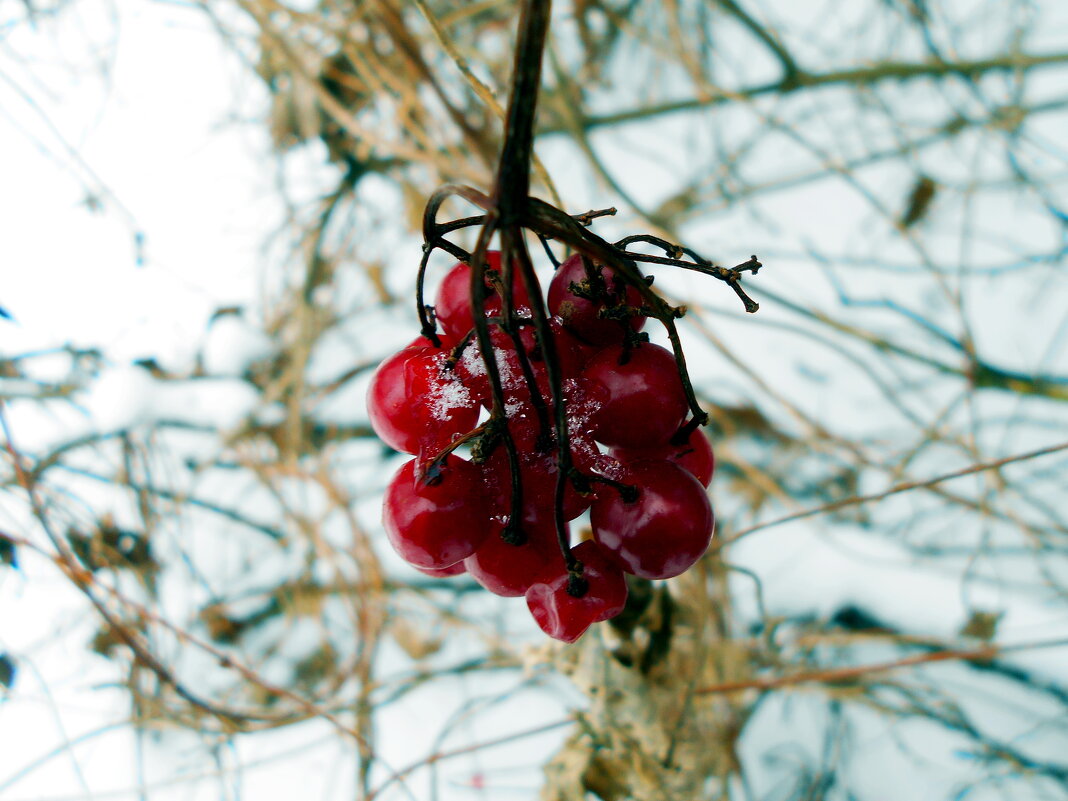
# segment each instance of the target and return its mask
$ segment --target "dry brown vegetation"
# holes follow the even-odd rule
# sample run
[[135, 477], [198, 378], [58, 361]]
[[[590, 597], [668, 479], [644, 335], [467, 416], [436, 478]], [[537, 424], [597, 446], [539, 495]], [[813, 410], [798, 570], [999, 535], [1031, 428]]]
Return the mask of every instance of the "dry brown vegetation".
[[[588, 196], [621, 210], [609, 230], [649, 231], [733, 264], [756, 251], [768, 267], [751, 289], [763, 309], [748, 318], [719, 287], [664, 282], [689, 309], [683, 336], [703, 369], [694, 376], [717, 453], [717, 543], [698, 569], [661, 587], [637, 586], [634, 613], [590, 633], [574, 647], [534, 646], [474, 601], [470, 582], [431, 580], [387, 569], [372, 513], [385, 454], [362, 422], [325, 419], [318, 411], [362, 379], [385, 351], [368, 345], [343, 367], [326, 356], [415, 305], [397, 290], [415, 270], [367, 247], [382, 222], [362, 209], [370, 179], [399, 189], [408, 228], [418, 229], [425, 199], [444, 182], [490, 186], [500, 144], [516, 4], [387, 0], [289, 5], [271, 0], [211, 0], [201, 10], [251, 63], [271, 94], [268, 122], [280, 162], [317, 152], [333, 166], [333, 186], [317, 201], [292, 198], [282, 288], [272, 296], [265, 329], [277, 347], [245, 372], [263, 407], [285, 410], [224, 431], [168, 419], [32, 454], [20, 448], [18, 430], [5, 431], [4, 494], [25, 504], [38, 525], [2, 531], [4, 551], [51, 559], [100, 617], [94, 649], [124, 669], [134, 727], [194, 731], [208, 744], [317, 720], [336, 731], [355, 764], [357, 798], [404, 797], [404, 781], [438, 764], [548, 729], [567, 733], [544, 773], [544, 799], [876, 798], [850, 765], [859, 750], [851, 715], [894, 723], [920, 719], [966, 745], [965, 786], [1022, 798], [1068, 796], [1068, 763], [1002, 734], [969, 709], [975, 694], [1039, 700], [1030, 723], [1063, 752], [1068, 685], [1017, 659], [1065, 641], [1068, 443], [1065, 307], [1066, 163], [1068, 32], [1053, 3], [834, 2], [788, 7], [790, 3], [581, 0], [557, 4], [546, 59], [532, 192], [568, 208], [577, 182], [561, 166], [589, 181]], [[377, 764], [378, 710], [439, 681], [480, 674], [513, 680], [516, 695], [567, 677], [585, 698], [556, 723], [489, 727], [470, 746], [445, 746], [404, 768]], [[861, 538], [889, 547], [856, 561], [909, 560], [869, 579], [936, 574], [959, 589], [960, 606], [914, 616], [877, 603], [895, 592], [852, 593], [852, 603], [785, 602], [739, 552], [774, 532], [796, 531], [847, 551]], [[813, 748], [788, 758], [750, 725], [794, 693], [815, 704]], [[230, 574], [268, 559], [287, 566], [264, 584], [215, 582], [217, 550], [188, 534], [196, 528], [226, 537]], [[100, 483], [135, 512], [120, 524], [70, 497]], [[1001, 630], [1017, 600], [1042, 606], [1062, 627]], [[637, 190], [625, 152], [665, 166]], [[310, 625], [319, 644], [294, 656], [288, 638]], [[64, 397], [87, 377], [72, 374], [70, 383], [40, 388], [35, 397]], [[185, 583], [194, 608], [180, 613], [166, 595]], [[808, 237], [789, 215], [824, 219]], [[18, 358], [3, 362], [4, 377], [20, 377]], [[159, 382], [189, 379], [157, 371]]]

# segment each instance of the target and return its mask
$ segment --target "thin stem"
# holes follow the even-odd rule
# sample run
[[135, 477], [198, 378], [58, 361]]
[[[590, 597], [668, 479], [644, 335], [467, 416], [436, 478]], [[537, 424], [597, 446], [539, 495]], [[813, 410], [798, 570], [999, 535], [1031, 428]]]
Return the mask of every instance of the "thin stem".
[[573, 576], [581, 576], [581, 565], [571, 552], [569, 538], [563, 512], [564, 496], [571, 467], [571, 458], [567, 414], [563, 399], [562, 383], [563, 379], [555, 338], [550, 327], [547, 309], [539, 288], [534, 268], [521, 236], [511, 231], [502, 232], [502, 247], [505, 242], [515, 249], [521, 277], [530, 299], [532, 319], [538, 344], [541, 350], [552, 395], [557, 451], [557, 473], [554, 491], [554, 520], [557, 539], [569, 573]]
[[429, 260], [433, 252], [433, 248], [428, 242], [423, 245], [423, 253], [417, 275], [416, 286], [416, 303], [420, 324], [420, 333], [431, 341], [435, 347], [441, 347], [441, 341], [436, 332], [436, 321], [431, 314], [429, 308], [424, 301], [424, 292], [425, 276]]
[[508, 426], [503, 389], [498, 365], [489, 330], [489, 323], [486, 318], [484, 293], [486, 264], [485, 257], [489, 242], [496, 229], [496, 215], [491, 210], [472, 254], [470, 296], [476, 333], [482, 357], [490, 383], [492, 403], [491, 410], [491, 420], [502, 421], [500, 431], [507, 453], [511, 478], [511, 513], [503, 536], [508, 541], [521, 541], [522, 535], [519, 528], [523, 508], [522, 483], [517, 449]]
[[[531, 161], [537, 100], [539, 94], [543, 55], [551, 13], [551, 0], [524, 0], [521, 6], [515, 58], [504, 139], [493, 198], [499, 222], [506, 286], [509, 292], [513, 258], [518, 263], [522, 280], [529, 296], [535, 333], [544, 358], [553, 401], [558, 452], [557, 464], [558, 472], [554, 498], [554, 515], [557, 537], [570, 576], [568, 591], [579, 597], [585, 593], [585, 580], [581, 579], [582, 565], [572, 554], [563, 515], [563, 497], [570, 465], [570, 452], [558, 356], [541, 292], [521, 231], [528, 214]], [[577, 227], [582, 223], [569, 219]]]
[[[515, 254], [510, 252], [502, 232], [502, 243], [500, 283], [496, 288], [502, 299], [502, 313], [499, 326], [510, 339], [524, 378], [539, 425], [539, 450], [547, 450], [551, 442], [550, 427], [546, 402], [537, 384], [533, 369], [522, 340], [519, 326], [524, 322], [515, 313], [513, 294]], [[529, 286], [524, 278], [524, 285], [530, 297], [541, 296], [541, 290], [535, 276], [533, 287]]]
[[443, 461], [450, 453], [454, 452], [457, 448], [486, 433], [489, 427], [488, 421], [477, 426], [473, 429], [465, 434], [457, 438], [442, 448], [429, 462], [435, 465]]
[[640, 495], [640, 490], [636, 486], [617, 481], [604, 476], [593, 474], [592, 475], [582, 474], [584, 479], [591, 482], [598, 483], [613, 487], [620, 495], [624, 503], [632, 503], [636, 501]]
[[536, 109], [540, 88], [542, 59], [551, 13], [551, 0], [524, 0], [521, 5], [512, 82], [506, 121], [505, 136], [500, 159], [493, 198], [502, 229], [519, 225], [528, 202]]
[[882, 492], [865, 495], [855, 495], [827, 504], [791, 513], [779, 518], [754, 525], [736, 532], [728, 538], [719, 540], [713, 547], [719, 550], [755, 532], [814, 516], [829, 513], [844, 508], [876, 502], [900, 493], [933, 486], [953, 479], [989, 470], [995, 470], [1009, 464], [1025, 461], [1068, 450], [1068, 442], [1061, 443], [1031, 451], [986, 462], [976, 463], [965, 468], [940, 475], [929, 479], [899, 483]]
[[[755, 313], [759, 308], [759, 304], [750, 297], [740, 286], [741, 274], [745, 272], [756, 274], [763, 265], [754, 254], [745, 262], [729, 269], [715, 265], [710, 261], [699, 256], [695, 251], [652, 235], [633, 235], [616, 242], [615, 246], [636, 262], [640, 262], [674, 266], [712, 276], [729, 284], [743, 302], [745, 309], [748, 313]], [[670, 255], [663, 257], [626, 251], [626, 246], [636, 242], [646, 242], [662, 249]], [[683, 255], [689, 256], [693, 262], [681, 260]]]
[[631, 255], [614, 248], [610, 243], [580, 226], [569, 216], [537, 198], [530, 198], [528, 204], [528, 215], [524, 222], [525, 226], [539, 232], [559, 239], [595, 261], [611, 266], [614, 272], [639, 291], [651, 312], [664, 325], [670, 341], [691, 413], [704, 424], [708, 418], [707, 413], [701, 408], [690, 380], [675, 321], [676, 311], [649, 287]]

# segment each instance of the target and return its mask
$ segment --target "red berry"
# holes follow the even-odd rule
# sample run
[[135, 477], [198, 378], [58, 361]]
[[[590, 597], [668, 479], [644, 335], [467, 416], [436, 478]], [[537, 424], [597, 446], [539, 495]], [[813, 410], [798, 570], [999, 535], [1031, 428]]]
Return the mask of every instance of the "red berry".
[[550, 321], [550, 327], [555, 341], [562, 374], [565, 377], [574, 377], [580, 374], [590, 359], [601, 349], [601, 345], [591, 345], [577, 338], [566, 328], [558, 317], [552, 317]]
[[551, 522], [535, 526], [527, 525], [523, 528], [528, 540], [521, 545], [513, 545], [506, 542], [499, 534], [491, 535], [474, 554], [463, 561], [468, 573], [486, 589], [496, 595], [507, 597], [523, 596], [527, 589], [549, 569], [563, 569], [564, 561], [556, 538], [555, 527]]
[[709, 439], [696, 427], [684, 442], [676, 445], [671, 438], [666, 443], [642, 448], [612, 448], [609, 454], [625, 464], [648, 460], [667, 460], [675, 463], [693, 474], [704, 487], [709, 486], [714, 470], [714, 455]]
[[372, 426], [382, 440], [394, 449], [416, 455], [424, 450], [433, 455], [452, 442], [454, 438], [470, 431], [478, 421], [478, 404], [454, 372], [446, 368], [444, 364], [453, 342], [443, 342], [443, 346], [436, 349], [428, 345], [412, 345], [383, 361], [372, 379], [368, 394], [367, 404]]
[[424, 568], [412, 565], [414, 568], [425, 575], [436, 578], [441, 578], [450, 577], [466, 573], [465, 560], [450, 566], [442, 568]]
[[586, 474], [603, 472], [605, 455], [601, 451], [597, 444], [576, 419], [569, 416], [569, 442], [572, 466]]
[[[506, 405], [523, 404], [532, 407], [531, 395], [522, 364], [513, 339], [497, 325], [490, 325], [490, 335]], [[478, 341], [473, 339], [463, 350], [456, 366], [456, 373], [474, 396], [488, 409], [491, 405], [491, 386]], [[551, 404], [552, 396], [545, 359], [533, 326], [526, 325], [519, 328], [519, 338], [530, 369], [541, 397], [547, 406]], [[579, 374], [585, 362], [580, 346], [575, 339], [551, 328], [551, 335], [554, 339], [560, 367], [562, 382]]]
[[388, 486], [384, 500], [383, 521], [391, 544], [405, 560], [418, 567], [436, 569], [449, 567], [473, 554], [491, 533], [493, 522], [480, 471], [477, 466], [450, 454], [441, 464], [428, 470], [426, 475], [420, 475], [416, 469], [417, 460], [411, 460], [401, 467]]
[[565, 568], [558, 566], [544, 575], [526, 591], [527, 605], [537, 624], [551, 637], [566, 642], [574, 642], [595, 622], [606, 620], [616, 616], [623, 610], [627, 595], [627, 586], [623, 573], [608, 560], [600, 547], [594, 541], [585, 541], [573, 548], [572, 553], [583, 565], [583, 575], [588, 588], [582, 597], [575, 597], [568, 592], [569, 576]]
[[[559, 316], [564, 324], [575, 336], [588, 343], [602, 345], [621, 343], [626, 326], [636, 332], [645, 325], [646, 317], [639, 315], [632, 316], [624, 322], [599, 316], [602, 310], [622, 305], [641, 308], [642, 303], [641, 291], [617, 278], [612, 268], [603, 265], [595, 267], [595, 272], [604, 280], [589, 280], [581, 255], [575, 254], [561, 264], [550, 283], [548, 294], [548, 307], [551, 314]], [[570, 289], [572, 284], [581, 285], [589, 291], [603, 295], [596, 299], [581, 296]]]
[[[467, 334], [474, 326], [473, 308], [470, 295], [471, 283], [471, 266], [459, 261], [445, 276], [436, 296], [435, 306], [436, 318], [446, 333], [458, 339]], [[517, 267], [512, 272], [513, 309], [518, 310], [529, 309], [530, 300]], [[484, 311], [486, 316], [497, 317], [501, 315], [502, 299], [487, 280], [485, 284]], [[488, 251], [485, 260], [487, 269], [500, 273], [502, 255], [497, 251]]]
[[696, 563], [708, 548], [713, 532], [714, 518], [705, 489], [694, 476], [674, 463], [666, 461], [646, 461], [625, 465], [618, 479], [639, 489], [638, 499], [626, 502], [619, 491], [610, 487], [600, 489], [591, 509], [591, 520], [594, 536], [613, 562], [626, 571], [648, 579], [665, 579], [679, 575]]
[[[523, 522], [534, 526], [547, 525], [554, 520], [554, 504], [558, 470], [555, 451], [545, 454], [528, 451], [519, 452], [520, 473], [523, 505]], [[511, 475], [508, 455], [505, 447], [502, 443], [491, 455], [485, 464], [487, 485], [491, 490], [498, 513], [503, 516], [511, 515]], [[590, 506], [593, 498], [580, 494], [568, 479], [565, 487], [563, 506], [564, 520], [571, 520], [577, 517]]]
[[[490, 335], [505, 402], [510, 405], [525, 403], [530, 404], [530, 393], [521, 361], [511, 337], [497, 325], [490, 325]], [[491, 384], [477, 339], [473, 339], [464, 349], [456, 366], [456, 374], [469, 389], [472, 395], [480, 400], [487, 409], [491, 407], [492, 401]], [[522, 327], [519, 334], [530, 369], [543, 400], [547, 406], [550, 402], [549, 385], [544, 365], [539, 356], [536, 360], [532, 355], [535, 351], [535, 336], [532, 328]]]
[[599, 400], [599, 408], [592, 414], [593, 434], [597, 440], [607, 445], [637, 448], [661, 444], [677, 431], [687, 412], [688, 405], [673, 353], [657, 345], [647, 343], [628, 351], [626, 360], [622, 363], [625, 351], [621, 345], [606, 347], [590, 360], [582, 375], [590, 381], [590, 390], [595, 403]]

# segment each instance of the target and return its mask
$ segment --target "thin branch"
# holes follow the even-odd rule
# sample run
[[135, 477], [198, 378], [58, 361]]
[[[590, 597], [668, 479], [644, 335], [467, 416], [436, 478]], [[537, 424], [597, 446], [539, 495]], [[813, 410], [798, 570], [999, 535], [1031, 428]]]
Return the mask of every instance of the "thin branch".
[[828, 684], [860, 678], [874, 674], [903, 668], [949, 661], [988, 662], [998, 656], [1011, 652], [1067, 646], [1068, 638], [1004, 645], [986, 645], [972, 649], [954, 649], [920, 654], [885, 662], [837, 668], [808, 671], [792, 675], [753, 679], [712, 685], [697, 690], [697, 695], [726, 694], [752, 689], [766, 690], [812, 682]]
[[1068, 450], [1068, 441], [1059, 444], [986, 462], [979, 463], [929, 479], [899, 483], [880, 493], [854, 496], [816, 507], [803, 510], [740, 530], [728, 538], [719, 540], [713, 548], [720, 550], [753, 533], [788, 523], [854, 506], [881, 501], [886, 498], [915, 489], [924, 488], [954, 479], [990, 470], [994, 470], [1009, 464], [1017, 463]]
[[[1014, 54], [993, 58], [953, 62], [888, 62], [874, 66], [815, 73], [800, 73], [791, 81], [784, 79], [734, 90], [725, 90], [720, 94], [711, 97], [669, 102], [608, 114], [586, 117], [582, 123], [587, 129], [612, 126], [633, 121], [640, 121], [675, 113], [685, 112], [767, 95], [783, 94], [806, 88], [818, 88], [843, 85], [862, 87], [893, 80], [910, 80], [920, 78], [940, 78], [948, 75], [979, 76], [987, 73], [1061, 66], [1068, 63], [1068, 52], [1036, 55]], [[539, 135], [567, 133], [567, 129], [559, 125], [539, 129]]]

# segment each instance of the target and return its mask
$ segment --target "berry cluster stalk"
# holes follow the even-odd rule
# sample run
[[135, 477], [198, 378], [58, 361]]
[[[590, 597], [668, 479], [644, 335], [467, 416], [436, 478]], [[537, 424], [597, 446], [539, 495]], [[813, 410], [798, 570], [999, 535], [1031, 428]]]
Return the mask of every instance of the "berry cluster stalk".
[[[513, 269], [518, 267], [521, 279], [529, 297], [536, 340], [545, 364], [553, 405], [558, 469], [554, 501], [554, 518], [557, 537], [570, 576], [569, 591], [578, 596], [584, 594], [581, 565], [571, 553], [563, 511], [563, 499], [570, 470], [570, 446], [568, 438], [566, 411], [562, 402], [562, 378], [554, 338], [550, 332], [547, 312], [522, 231], [527, 215], [536, 105], [539, 94], [543, 53], [551, 15], [551, 0], [525, 0], [521, 3], [515, 59], [503, 144], [491, 204], [474, 257], [481, 262], [494, 228], [499, 230], [502, 259], [501, 282], [504, 288], [503, 319], [514, 341], [537, 409], [540, 396], [513, 324], [511, 297]], [[482, 309], [476, 309], [475, 319], [482, 353], [488, 355], [494, 353]], [[505, 443], [509, 450], [513, 487], [520, 485], [518, 463], [514, 456], [514, 445], [505, 425]], [[482, 270], [472, 270], [472, 299], [482, 285]], [[498, 380], [493, 386], [495, 414], [498, 404], [503, 407]], [[513, 496], [511, 521], [518, 519], [521, 508]], [[539, 409], [542, 425], [547, 421]]]
[[[547, 240], [555, 240], [581, 253], [588, 262], [605, 265], [641, 294], [642, 308], [615, 310], [622, 314], [640, 314], [658, 319], [666, 328], [694, 425], [706, 424], [708, 417], [698, 402], [689, 377], [675, 321], [684, 312], [654, 293], [638, 267], [638, 262], [669, 265], [698, 271], [728, 283], [752, 313], [758, 306], [739, 286], [743, 272], [756, 272], [761, 266], [755, 257], [731, 269], [716, 266], [688, 249], [651, 236], [632, 236], [613, 244], [587, 230], [592, 220], [616, 210], [591, 211], [574, 217], [529, 194], [534, 130], [544, 50], [551, 14], [551, 0], [520, 0], [517, 44], [502, 148], [492, 196], [466, 186], [444, 185], [429, 199], [423, 219], [424, 253], [417, 280], [417, 302], [423, 336], [440, 346], [432, 309], [423, 302], [425, 275], [430, 254], [440, 248], [471, 266], [470, 297], [474, 321], [474, 331], [491, 389], [491, 417], [477, 436], [486, 453], [500, 443], [506, 448], [511, 476], [511, 510], [504, 539], [518, 545], [526, 539], [521, 527], [523, 500], [519, 455], [509, 426], [500, 369], [489, 329], [492, 321], [512, 340], [540, 427], [538, 447], [547, 450], [555, 444], [557, 469], [554, 503], [555, 531], [569, 573], [568, 593], [581, 598], [586, 592], [583, 567], [569, 546], [563, 498], [572, 470], [567, 413], [563, 400], [563, 377], [556, 343], [524, 236], [524, 228], [536, 233], [547, 248]], [[521, 325], [531, 325], [545, 366], [551, 398], [543, 398], [519, 335]], [[436, 218], [443, 202], [455, 195], [484, 210], [484, 215], [439, 224]], [[471, 254], [444, 238], [446, 233], [476, 225], [481, 226], [477, 242]], [[512, 294], [515, 269], [530, 300], [530, 320], [516, 315]], [[501, 318], [491, 321], [485, 316], [486, 285], [492, 286], [502, 299]], [[487, 271], [486, 256], [493, 236], [499, 236], [501, 256], [500, 276]], [[638, 241], [663, 249], [664, 257], [628, 251], [627, 246]], [[551, 432], [547, 399], [552, 407]], [[465, 338], [457, 352], [469, 343]]]

